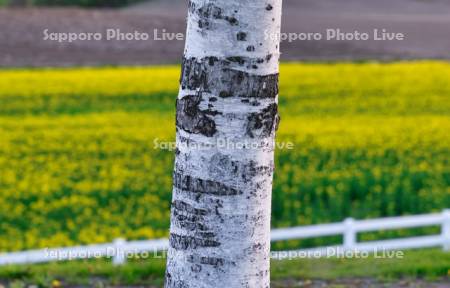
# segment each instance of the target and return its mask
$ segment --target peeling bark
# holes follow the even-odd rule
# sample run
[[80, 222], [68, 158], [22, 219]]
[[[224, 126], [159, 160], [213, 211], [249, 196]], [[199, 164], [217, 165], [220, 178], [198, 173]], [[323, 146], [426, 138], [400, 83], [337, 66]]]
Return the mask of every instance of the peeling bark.
[[281, 0], [190, 0], [189, 5], [188, 24], [185, 54], [183, 59], [176, 118], [177, 134], [177, 144], [173, 185], [173, 196], [171, 212], [170, 245], [168, 255], [165, 288], [227, 287], [236, 288], [241, 287], [258, 288], [270, 286], [270, 221], [272, 180], [274, 168], [274, 140], [279, 121], [278, 108], [278, 76], [279, 42], [265, 39], [267, 34], [278, 34], [280, 30]]

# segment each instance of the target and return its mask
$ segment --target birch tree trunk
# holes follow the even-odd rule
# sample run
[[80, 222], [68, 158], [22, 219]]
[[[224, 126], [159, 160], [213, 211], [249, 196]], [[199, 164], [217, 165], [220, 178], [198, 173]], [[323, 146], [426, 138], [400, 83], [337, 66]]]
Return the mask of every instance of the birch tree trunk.
[[170, 236], [165, 288], [237, 287], [270, 287], [270, 231], [271, 195], [274, 164], [274, 139], [279, 120], [278, 111], [278, 76], [279, 40], [271, 36], [280, 34], [281, 0], [190, 0], [189, 5], [188, 24], [176, 118], [177, 134], [177, 146], [174, 173]]

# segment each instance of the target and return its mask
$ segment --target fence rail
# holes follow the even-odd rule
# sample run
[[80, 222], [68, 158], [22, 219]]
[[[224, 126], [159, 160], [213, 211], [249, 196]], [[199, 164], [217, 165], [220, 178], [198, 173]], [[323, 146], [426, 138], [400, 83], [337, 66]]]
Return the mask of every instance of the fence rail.
[[[343, 245], [331, 246], [289, 251], [280, 251], [275, 253], [275, 260], [298, 255], [321, 257], [329, 255], [329, 251], [369, 252], [436, 247], [442, 247], [445, 251], [450, 251], [450, 210], [446, 209], [441, 213], [411, 216], [394, 217], [366, 220], [355, 220], [349, 217], [344, 222], [290, 228], [276, 229], [271, 232], [271, 242], [337, 235], [343, 235]], [[122, 239], [117, 239], [111, 243], [71, 247], [24, 251], [0, 254], [0, 265], [36, 263], [105, 257], [112, 257], [113, 263], [118, 265], [126, 263], [127, 255], [141, 253], [156, 253], [167, 250], [170, 242], [166, 239], [162, 239], [142, 241], [132, 241], [128, 242]], [[357, 242], [358, 233], [364, 232], [399, 229], [422, 227], [428, 226], [441, 226], [441, 234], [375, 241]]]

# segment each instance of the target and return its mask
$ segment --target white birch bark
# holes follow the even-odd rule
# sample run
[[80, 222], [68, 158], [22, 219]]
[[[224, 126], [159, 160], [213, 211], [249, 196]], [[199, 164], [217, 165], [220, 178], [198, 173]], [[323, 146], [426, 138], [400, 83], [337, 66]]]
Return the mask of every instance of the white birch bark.
[[274, 139], [279, 120], [278, 111], [278, 76], [279, 42], [268, 35], [280, 35], [281, 0], [191, 0], [189, 4], [188, 25], [180, 89], [177, 101], [177, 147], [174, 174], [173, 196], [171, 213], [170, 246], [168, 253], [165, 288], [237, 287], [270, 287], [270, 225], [272, 180], [274, 164]]

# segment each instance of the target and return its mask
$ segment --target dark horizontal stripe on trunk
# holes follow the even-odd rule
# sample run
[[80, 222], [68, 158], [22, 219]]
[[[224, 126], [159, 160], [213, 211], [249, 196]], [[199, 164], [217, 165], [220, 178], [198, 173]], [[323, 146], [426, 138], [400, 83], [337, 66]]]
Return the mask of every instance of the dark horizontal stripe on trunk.
[[222, 266], [224, 265], [225, 261], [223, 258], [211, 257], [195, 255], [189, 255], [187, 259], [188, 262], [193, 263], [201, 264], [206, 265], [210, 265], [215, 267]]
[[207, 92], [223, 98], [234, 96], [244, 98], [257, 98], [261, 99], [268, 98], [275, 98], [278, 94], [278, 74], [260, 75], [255, 75], [235, 69], [239, 67], [256, 68], [258, 65], [266, 61], [270, 61], [270, 57], [262, 58], [237, 57], [229, 57], [225, 59], [220, 59], [216, 57], [194, 58], [184, 58], [183, 63], [181, 81], [180, 80], [182, 89], [194, 90]]
[[190, 236], [186, 236], [174, 234], [172, 233], [169, 238], [170, 246], [175, 249], [180, 250], [194, 249], [200, 247], [216, 247], [220, 246], [220, 243], [216, 241], [209, 239], [203, 239]]
[[[172, 224], [178, 227], [192, 232], [199, 233], [200, 236], [204, 234], [201, 233], [209, 233], [207, 228], [204, 223], [204, 216], [208, 214], [208, 210], [195, 208], [191, 205], [183, 201], [177, 200], [172, 202], [172, 214], [171, 216], [172, 220]], [[205, 236], [201, 238], [206, 238]]]
[[204, 209], [200, 209], [196, 208], [189, 204], [183, 201], [177, 200], [176, 200], [172, 202], [172, 207], [178, 211], [178, 212], [182, 212], [196, 215], [200, 215], [203, 216], [208, 214], [208, 211]]
[[210, 180], [206, 180], [175, 172], [173, 176], [174, 186], [179, 189], [190, 192], [206, 194], [218, 196], [231, 196], [244, 194], [242, 193], [243, 192], [219, 182]]

